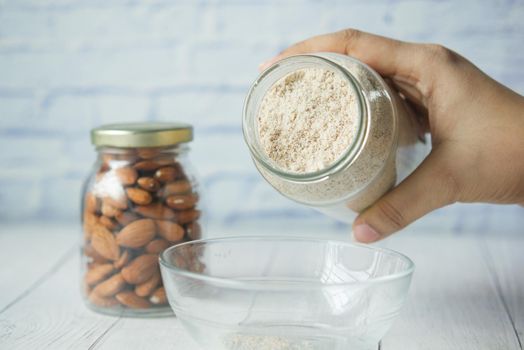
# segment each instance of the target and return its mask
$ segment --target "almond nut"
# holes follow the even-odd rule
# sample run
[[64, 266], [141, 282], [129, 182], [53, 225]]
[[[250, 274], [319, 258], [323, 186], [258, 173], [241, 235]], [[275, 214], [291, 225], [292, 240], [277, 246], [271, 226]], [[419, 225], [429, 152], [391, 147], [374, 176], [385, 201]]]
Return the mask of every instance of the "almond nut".
[[97, 265], [91, 268], [86, 272], [85, 277], [85, 281], [88, 285], [92, 285], [97, 283], [107, 278], [114, 270], [114, 268], [112, 264], [100, 264], [102, 265]]
[[186, 228], [186, 233], [189, 239], [190, 238], [192, 240], [197, 240], [201, 238], [201, 227], [199, 223], [197, 222], [193, 222], [188, 224], [187, 224], [185, 228]]
[[175, 180], [176, 177], [178, 172], [177, 171], [174, 167], [163, 167], [158, 169], [155, 173], [155, 179], [162, 183], [166, 183]]
[[98, 205], [97, 198], [91, 193], [87, 193], [85, 196], [85, 211], [89, 213], [96, 213], [98, 209]]
[[179, 241], [183, 238], [184, 234], [184, 230], [181, 226], [176, 223], [170, 221], [164, 220], [157, 220], [156, 222], [160, 236], [170, 242], [175, 242]]
[[101, 216], [99, 219], [100, 224], [109, 229], [109, 230], [113, 230], [118, 226], [116, 222], [110, 218], [105, 216]]
[[121, 184], [125, 186], [134, 184], [136, 181], [138, 177], [138, 173], [137, 172], [134, 168], [130, 167], [123, 167], [115, 170], [115, 174], [117, 178], [118, 178]]
[[169, 208], [165, 206], [160, 203], [155, 203], [145, 206], [138, 206], [134, 208], [135, 212], [145, 217], [156, 219], [173, 219], [175, 216], [174, 212]]
[[178, 181], [171, 182], [166, 184], [164, 188], [163, 193], [164, 196], [168, 196], [174, 194], [184, 194], [192, 191], [192, 187], [189, 181], [185, 180], [180, 180]]
[[137, 151], [138, 156], [143, 159], [150, 159], [154, 158], [159, 155], [160, 151], [160, 148], [139, 148]]
[[138, 185], [143, 189], [150, 192], [154, 192], [158, 190], [160, 186], [159, 182], [155, 179], [151, 177], [142, 177], [137, 180]]
[[113, 265], [116, 269], [120, 269], [126, 265], [129, 261], [131, 257], [131, 255], [128, 250], [124, 250], [122, 254], [120, 255], [119, 259], [114, 262]]
[[103, 257], [112, 260], [117, 260], [120, 254], [120, 250], [117, 243], [115, 238], [108, 229], [100, 225], [93, 230], [92, 234], [91, 243], [93, 248]]
[[154, 254], [159, 254], [170, 246], [169, 242], [164, 239], [155, 239], [150, 242], [146, 245], [145, 250], [147, 253]]
[[149, 299], [152, 304], [158, 305], [162, 305], [167, 303], [167, 299], [165, 289], [164, 287], [158, 287], [160, 288], [156, 289], [150, 297]]
[[125, 226], [134, 221], [140, 218], [139, 216], [131, 212], [126, 212], [128, 211], [124, 212], [121, 212], [116, 215], [115, 218], [118, 222], [120, 224], [124, 226]]
[[127, 282], [131, 284], [139, 284], [143, 283], [149, 279], [156, 272], [158, 268], [158, 256], [150, 254], [145, 254], [136, 258], [121, 270], [122, 275]]
[[183, 195], [171, 195], [166, 198], [166, 204], [171, 208], [177, 210], [183, 210], [190, 209], [194, 207], [198, 200], [197, 196], [193, 194], [187, 194]]
[[113, 297], [104, 297], [100, 296], [95, 293], [91, 292], [89, 295], [88, 300], [93, 304], [100, 307], [106, 308], [115, 306], [119, 304], [117, 300]]
[[93, 289], [93, 293], [103, 297], [109, 297], [114, 295], [120, 291], [126, 286], [126, 282], [123, 277], [121, 273], [117, 273], [108, 279], [99, 284]]
[[140, 161], [133, 165], [136, 170], [145, 171], [150, 171], [158, 169], [158, 168], [162, 166], [155, 161], [153, 160], [142, 160], [144, 161]]
[[117, 293], [116, 298], [121, 304], [130, 308], [137, 309], [142, 309], [149, 308], [151, 305], [149, 301], [136, 295], [134, 292], [130, 291], [124, 291], [124, 292]]
[[98, 264], [107, 262], [108, 260], [102, 256], [93, 248], [91, 244], [86, 244], [84, 247], [83, 251], [87, 261], [87, 263], [96, 263]]
[[102, 202], [102, 206], [101, 211], [104, 216], [110, 217], [114, 217], [120, 213], [120, 210], [110, 204], [105, 200]]
[[84, 238], [85, 240], [89, 240], [95, 227], [99, 224], [99, 220], [97, 216], [91, 213], [87, 212], [85, 212], [83, 216], [83, 224]]
[[150, 295], [157, 287], [161, 280], [160, 274], [157, 270], [150, 279], [143, 283], [136, 285], [135, 289], [135, 293], [139, 296], [142, 297], [146, 297]]
[[126, 191], [127, 195], [130, 200], [136, 204], [141, 205], [147, 205], [152, 202], [152, 197], [150, 193], [144, 190], [136, 188], [128, 188]]
[[118, 209], [123, 210], [127, 209], [128, 205], [126, 196], [122, 193], [120, 196], [116, 197], [110, 197], [108, 196], [103, 198], [102, 202], [104, 205], [104, 203]]
[[154, 221], [150, 219], [142, 219], [134, 221], [126, 226], [117, 234], [116, 239], [117, 243], [121, 246], [131, 248], [138, 248], [143, 246], [150, 242], [154, 237], [156, 233], [156, 227]]
[[201, 214], [199, 210], [182, 210], [184, 211], [179, 211], [175, 212], [175, 221], [176, 221], [180, 224], [187, 224], [198, 219], [200, 215]]

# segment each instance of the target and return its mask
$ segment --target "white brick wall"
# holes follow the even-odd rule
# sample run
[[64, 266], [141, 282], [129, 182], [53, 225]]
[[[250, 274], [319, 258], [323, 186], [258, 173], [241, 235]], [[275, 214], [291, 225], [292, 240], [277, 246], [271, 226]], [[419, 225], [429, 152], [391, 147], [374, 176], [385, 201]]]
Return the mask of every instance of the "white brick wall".
[[[0, 163], [0, 220], [77, 220], [80, 186], [94, 159], [94, 152], [89, 142], [89, 129], [103, 123], [127, 121], [179, 120], [192, 123], [197, 130], [191, 157], [207, 188], [210, 226], [226, 231], [228, 227], [247, 227], [254, 219], [271, 228], [278, 228], [283, 222], [293, 220], [299, 229], [309, 227], [341, 226], [279, 196], [257, 174], [244, 147], [240, 126], [242, 102], [247, 88], [257, 74], [257, 65], [289, 44], [308, 36], [350, 26], [407, 40], [440, 42], [464, 54], [497, 79], [524, 93], [524, 20], [524, 4], [520, 1], [403, 1], [387, 0], [365, 1], [327, 1], [299, 0], [290, 1], [208, 0], [0, 0]], [[480, 218], [495, 211], [505, 218], [523, 216], [519, 209], [482, 206], [464, 208], [460, 206], [437, 212], [418, 225], [427, 228], [442, 215], [455, 215], [457, 228], [474, 227]]]

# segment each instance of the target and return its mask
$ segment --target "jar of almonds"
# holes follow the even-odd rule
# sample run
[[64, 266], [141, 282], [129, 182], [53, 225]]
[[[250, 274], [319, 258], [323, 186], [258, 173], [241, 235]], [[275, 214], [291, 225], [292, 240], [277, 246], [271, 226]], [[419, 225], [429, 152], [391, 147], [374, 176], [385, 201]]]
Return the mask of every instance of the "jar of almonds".
[[187, 162], [188, 146], [193, 137], [191, 125], [175, 123], [156, 123], [140, 124], [110, 124], [92, 130], [91, 137], [98, 153], [98, 158], [84, 188], [82, 203], [83, 242], [82, 249], [82, 288], [86, 304], [93, 310], [107, 314], [135, 316], [156, 316], [170, 313], [158, 265], [158, 256], [164, 249], [181, 242], [201, 238], [201, 202], [196, 181]]

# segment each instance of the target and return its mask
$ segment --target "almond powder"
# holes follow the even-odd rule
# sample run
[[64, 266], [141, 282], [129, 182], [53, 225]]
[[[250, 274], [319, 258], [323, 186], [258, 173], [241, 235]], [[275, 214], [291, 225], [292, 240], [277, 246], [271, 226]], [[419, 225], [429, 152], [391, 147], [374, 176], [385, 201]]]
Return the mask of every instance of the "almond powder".
[[259, 109], [258, 117], [258, 129], [261, 146], [269, 158], [279, 167], [286, 171], [298, 173], [309, 173], [321, 170], [334, 163], [349, 148], [355, 137], [359, 114], [356, 93], [344, 77], [328, 69], [316, 68], [308, 68], [295, 71], [276, 82], [266, 94]]

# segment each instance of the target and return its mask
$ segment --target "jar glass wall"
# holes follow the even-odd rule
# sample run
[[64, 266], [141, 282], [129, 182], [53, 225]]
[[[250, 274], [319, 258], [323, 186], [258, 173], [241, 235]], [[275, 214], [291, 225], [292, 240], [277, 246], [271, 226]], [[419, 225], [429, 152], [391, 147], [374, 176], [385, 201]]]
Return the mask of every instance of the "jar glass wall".
[[[168, 145], [142, 148], [143, 143], [132, 137], [127, 139], [129, 147], [114, 147], [106, 144], [119, 144], [116, 138], [102, 139], [93, 137], [94, 144], [105, 143], [97, 146], [98, 158], [84, 186], [82, 202], [82, 219], [83, 235], [81, 257], [82, 292], [87, 306], [96, 311], [107, 314], [135, 316], [155, 316], [171, 314], [166, 298], [159, 271], [158, 256], [163, 250], [177, 243], [201, 238], [201, 197], [197, 181], [188, 161], [188, 147], [185, 143], [191, 138], [175, 138], [161, 142]], [[155, 142], [150, 140], [145, 143], [155, 145], [159, 143], [154, 131], [145, 127], [140, 133], [149, 135]], [[118, 126], [109, 129], [121, 131], [130, 125]], [[134, 143], [141, 147], [131, 147]]]

